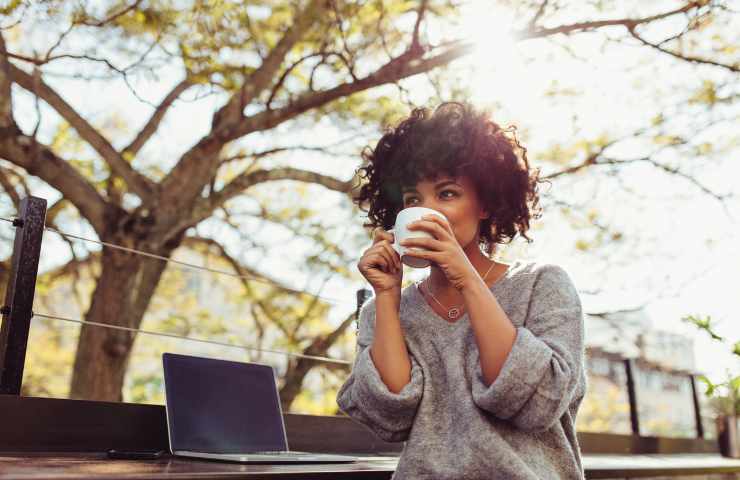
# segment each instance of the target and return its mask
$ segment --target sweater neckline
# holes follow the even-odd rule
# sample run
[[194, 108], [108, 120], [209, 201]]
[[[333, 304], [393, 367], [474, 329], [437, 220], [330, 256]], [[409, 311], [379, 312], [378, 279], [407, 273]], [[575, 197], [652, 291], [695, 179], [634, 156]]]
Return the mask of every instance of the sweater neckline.
[[[419, 289], [419, 284], [424, 280], [420, 280], [412, 285], [412, 294], [416, 300], [427, 315], [432, 317], [435, 323], [439, 323], [447, 325], [450, 328], [455, 328], [464, 323], [468, 323], [469, 319], [467, 309], [464, 314], [455, 321], [451, 322], [442, 317], [433, 309]], [[493, 291], [510, 277], [516, 264], [520, 263], [520, 260], [515, 260], [508, 264], [507, 270], [493, 284], [489, 285], [489, 289]]]

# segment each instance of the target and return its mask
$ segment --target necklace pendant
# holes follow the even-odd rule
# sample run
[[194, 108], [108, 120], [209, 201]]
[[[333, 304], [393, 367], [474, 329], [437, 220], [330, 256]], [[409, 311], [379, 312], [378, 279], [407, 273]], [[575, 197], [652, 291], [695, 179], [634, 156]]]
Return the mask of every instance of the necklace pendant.
[[460, 314], [461, 313], [459, 308], [455, 307], [452, 307], [448, 312], [448, 317], [451, 319], [456, 319]]

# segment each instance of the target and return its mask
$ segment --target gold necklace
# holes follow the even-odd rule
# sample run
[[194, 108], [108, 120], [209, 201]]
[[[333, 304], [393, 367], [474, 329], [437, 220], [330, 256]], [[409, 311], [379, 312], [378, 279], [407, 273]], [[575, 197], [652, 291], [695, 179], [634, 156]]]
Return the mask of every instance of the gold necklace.
[[[463, 307], [465, 303], [449, 308], [449, 309], [436, 299], [436, 297], [432, 294], [429, 283], [426, 287], [426, 289], [429, 294], [443, 309], [447, 310], [447, 314], [450, 319], [456, 319], [462, 313], [461, 307]], [[487, 276], [495, 265], [494, 261], [485, 274], [482, 278], [484, 282]]]

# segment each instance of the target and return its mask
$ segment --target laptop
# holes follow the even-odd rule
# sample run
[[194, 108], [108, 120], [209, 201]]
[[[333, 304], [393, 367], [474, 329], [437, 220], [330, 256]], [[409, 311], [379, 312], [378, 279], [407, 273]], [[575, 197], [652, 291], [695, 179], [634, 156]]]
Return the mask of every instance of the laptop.
[[274, 370], [270, 365], [229, 361], [169, 353], [163, 353], [163, 359], [166, 412], [170, 450], [172, 455], [238, 462], [283, 463], [323, 463], [353, 462], [356, 458], [350, 456], [289, 451]]

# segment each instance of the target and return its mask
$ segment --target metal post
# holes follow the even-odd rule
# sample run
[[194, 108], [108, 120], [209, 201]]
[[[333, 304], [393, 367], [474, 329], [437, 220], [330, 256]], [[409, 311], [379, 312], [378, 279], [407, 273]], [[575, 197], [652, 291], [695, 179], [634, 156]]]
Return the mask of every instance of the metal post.
[[693, 404], [694, 408], [695, 420], [697, 434], [697, 438], [704, 439], [704, 432], [702, 420], [698, 393], [697, 391], [696, 380], [695, 375], [691, 374], [690, 373], [689, 377], [691, 385]]
[[359, 313], [362, 306], [368, 298], [370, 298], [372, 294], [371, 290], [363, 288], [356, 291], [357, 303], [357, 307], [355, 316], [359, 319]]
[[[357, 290], [356, 294], [357, 302], [357, 306], [355, 314], [356, 322], [356, 336], [359, 336], [359, 317], [360, 309], [367, 299], [371, 297], [372, 291], [368, 289], [363, 288]], [[356, 343], [356, 352], [357, 352], [360, 344]]]
[[630, 410], [630, 416], [632, 432], [635, 435], [640, 435], [638, 408], [638, 402], [635, 385], [634, 378], [633, 359], [624, 359], [624, 364], [626, 373]]
[[2, 308], [2, 325], [0, 329], [0, 393], [20, 395], [28, 339], [40, 252], [45, 222], [47, 201], [36, 197], [29, 197], [21, 200], [19, 216], [14, 222], [16, 229], [9, 281], [6, 291], [5, 303]]

